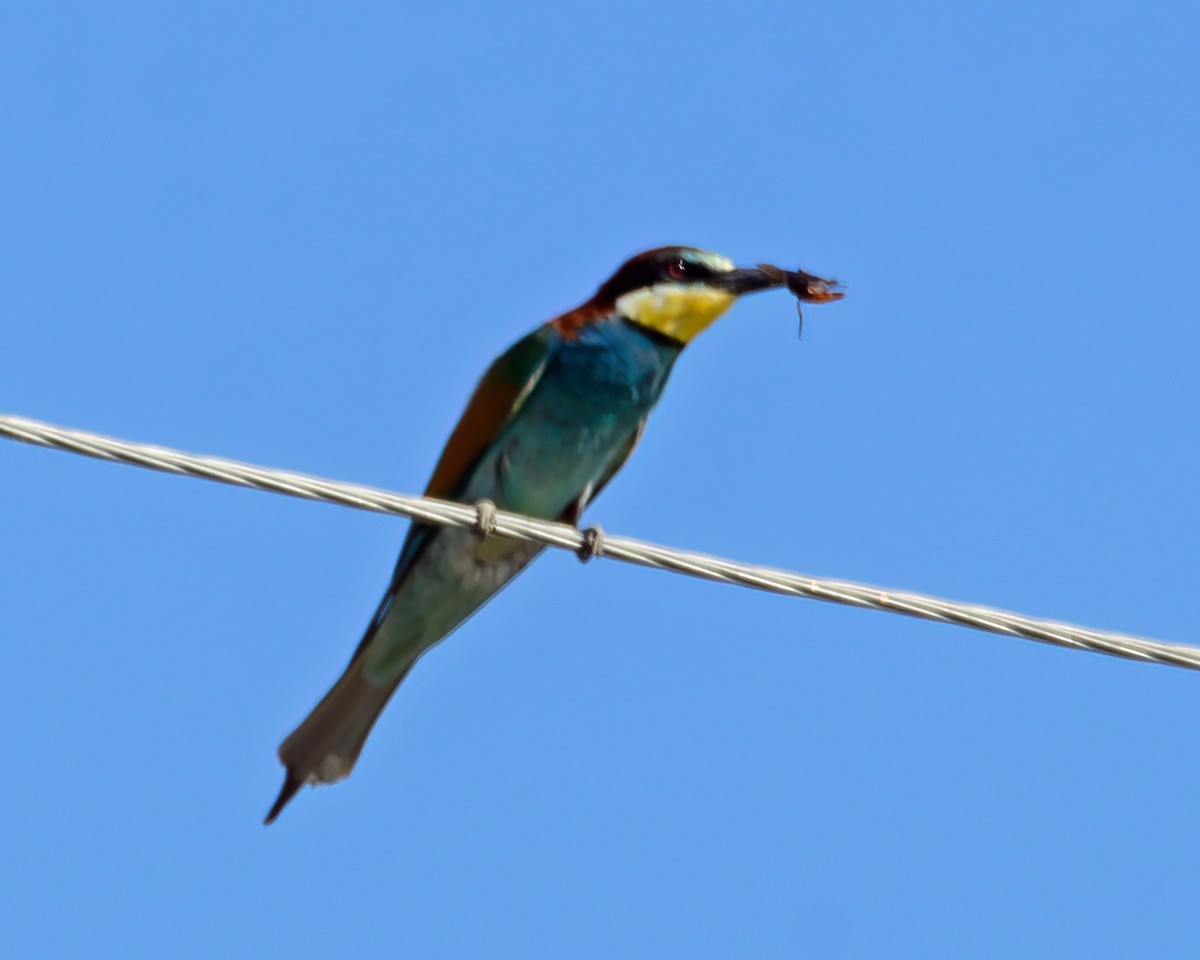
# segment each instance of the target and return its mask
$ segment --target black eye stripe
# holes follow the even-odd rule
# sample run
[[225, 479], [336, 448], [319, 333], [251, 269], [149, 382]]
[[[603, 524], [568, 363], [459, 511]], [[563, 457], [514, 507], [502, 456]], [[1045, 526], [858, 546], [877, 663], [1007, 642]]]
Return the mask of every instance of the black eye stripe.
[[676, 249], [651, 251], [646, 255], [640, 255], [625, 263], [600, 289], [597, 295], [602, 298], [612, 300], [625, 293], [663, 282], [701, 282], [714, 276], [716, 272], [705, 263], [689, 256], [683, 251]]

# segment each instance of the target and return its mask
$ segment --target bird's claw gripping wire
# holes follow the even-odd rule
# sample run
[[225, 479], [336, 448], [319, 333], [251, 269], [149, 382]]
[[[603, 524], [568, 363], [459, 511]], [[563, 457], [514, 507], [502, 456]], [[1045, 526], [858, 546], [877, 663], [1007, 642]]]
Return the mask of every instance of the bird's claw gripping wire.
[[604, 533], [601, 527], [594, 525], [580, 532], [584, 540], [576, 551], [577, 559], [586, 564], [591, 560], [601, 558], [604, 554]]
[[497, 513], [497, 508], [491, 500], [484, 498], [475, 502], [476, 519], [474, 531], [480, 539], [486, 539], [495, 533]]

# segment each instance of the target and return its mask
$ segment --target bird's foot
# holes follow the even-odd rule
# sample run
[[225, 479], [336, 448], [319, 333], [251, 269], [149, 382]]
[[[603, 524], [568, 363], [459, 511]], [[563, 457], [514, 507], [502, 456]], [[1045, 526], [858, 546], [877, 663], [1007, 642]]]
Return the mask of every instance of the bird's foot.
[[576, 555], [582, 563], [586, 563], [595, 558], [601, 558], [604, 554], [604, 533], [602, 528], [596, 524], [582, 531], [583, 542], [576, 551]]
[[497, 508], [491, 500], [484, 498], [475, 502], [476, 520], [473, 530], [479, 538], [485, 540], [495, 532]]

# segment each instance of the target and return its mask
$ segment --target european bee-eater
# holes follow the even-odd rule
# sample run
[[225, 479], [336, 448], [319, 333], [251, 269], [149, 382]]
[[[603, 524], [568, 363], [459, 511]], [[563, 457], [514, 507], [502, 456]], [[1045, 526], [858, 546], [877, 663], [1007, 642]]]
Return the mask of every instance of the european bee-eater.
[[[671, 246], [649, 250], [628, 260], [584, 304], [540, 326], [497, 359], [485, 373], [439, 459], [426, 490], [427, 496], [468, 503], [487, 498], [500, 509], [578, 524], [582, 513], [628, 459], [682, 349], [745, 293], [786, 285], [801, 301], [824, 302], [842, 297], [818, 277], [768, 266], [740, 269], [723, 256], [689, 247]], [[542, 551], [542, 545], [477, 535], [473, 531], [415, 523], [409, 530], [389, 586], [345, 672], [278, 750], [287, 777], [265, 823], [271, 823], [304, 783], [331, 783], [349, 775], [379, 714], [418, 659], [472, 615]]]

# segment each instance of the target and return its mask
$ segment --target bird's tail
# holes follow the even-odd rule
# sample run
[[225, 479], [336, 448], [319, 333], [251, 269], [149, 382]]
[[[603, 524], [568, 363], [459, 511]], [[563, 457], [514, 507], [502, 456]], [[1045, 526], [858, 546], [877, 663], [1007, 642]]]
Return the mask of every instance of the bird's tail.
[[322, 784], [342, 779], [350, 773], [375, 722], [400, 683], [411, 668], [411, 663], [397, 676], [380, 685], [371, 682], [365, 674], [365, 657], [361, 651], [353, 659], [341, 677], [306, 718], [281, 744], [278, 754], [286, 769], [285, 782], [263, 823], [270, 824], [305, 783]]

